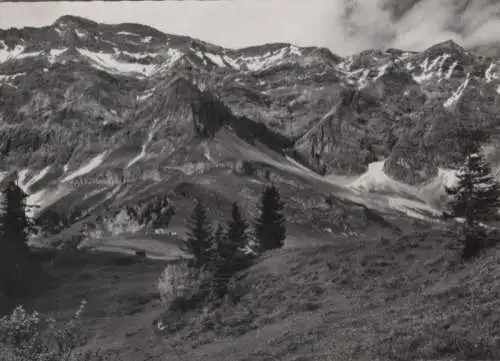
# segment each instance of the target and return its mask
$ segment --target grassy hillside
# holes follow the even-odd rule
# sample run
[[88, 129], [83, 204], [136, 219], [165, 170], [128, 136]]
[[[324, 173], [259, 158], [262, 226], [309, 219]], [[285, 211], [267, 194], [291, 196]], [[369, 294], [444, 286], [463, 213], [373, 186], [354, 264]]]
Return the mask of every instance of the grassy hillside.
[[[500, 321], [500, 268], [498, 260], [499, 247], [489, 249], [478, 259], [469, 263], [461, 263], [458, 243], [454, 234], [446, 230], [430, 230], [391, 238], [368, 237], [332, 239], [331, 245], [287, 248], [265, 254], [254, 266], [238, 276], [238, 287], [231, 290], [232, 300], [225, 300], [222, 305], [209, 305], [206, 309], [182, 315], [169, 315], [160, 304], [155, 282], [164, 266], [162, 262], [145, 261], [132, 263], [122, 256], [103, 254], [82, 254], [67, 262], [56, 262], [50, 269], [52, 277], [45, 292], [29, 300], [15, 300], [43, 312], [55, 312], [62, 317], [77, 308], [81, 298], [89, 302], [84, 317], [85, 329], [95, 335], [88, 346], [119, 350], [121, 360], [204, 360], [225, 361], [276, 360], [391, 360], [500, 359], [500, 337], [496, 336]], [[167, 327], [164, 331], [155, 330], [153, 322], [161, 318]]]

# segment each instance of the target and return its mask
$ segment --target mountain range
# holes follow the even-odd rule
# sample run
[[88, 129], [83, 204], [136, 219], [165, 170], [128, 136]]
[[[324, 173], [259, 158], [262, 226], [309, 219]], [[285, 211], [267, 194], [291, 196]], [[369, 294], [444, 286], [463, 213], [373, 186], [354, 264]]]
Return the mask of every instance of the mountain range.
[[[206, 204], [214, 221], [228, 216], [232, 201], [239, 201], [249, 219], [255, 215], [259, 195], [266, 182], [278, 184], [286, 205], [290, 245], [299, 244], [303, 234], [321, 243], [335, 233], [397, 232], [403, 227], [420, 222], [435, 222], [445, 199], [444, 185], [454, 182], [454, 170], [462, 163], [463, 126], [489, 134], [483, 145], [496, 173], [500, 167], [500, 153], [495, 145], [500, 134], [497, 116], [500, 104], [499, 58], [486, 56], [477, 49], [465, 49], [451, 40], [437, 44], [419, 53], [395, 49], [369, 50], [343, 58], [324, 48], [275, 43], [232, 50], [189, 37], [163, 33], [148, 26], [136, 24], [109, 25], [74, 16], [63, 16], [47, 27], [0, 30], [0, 164], [3, 182], [14, 178], [29, 195], [28, 203], [40, 206], [31, 214], [41, 224], [65, 224], [45, 232], [53, 239], [82, 231], [88, 244], [119, 248], [145, 248], [158, 256], [168, 253], [162, 233], [181, 239], [194, 198], [200, 197]], [[125, 209], [144, 209], [160, 199], [166, 199], [172, 216], [166, 230], [150, 228], [149, 219], [141, 223], [123, 220]], [[135, 235], [126, 247], [124, 234]], [[109, 238], [122, 235], [113, 246]]]

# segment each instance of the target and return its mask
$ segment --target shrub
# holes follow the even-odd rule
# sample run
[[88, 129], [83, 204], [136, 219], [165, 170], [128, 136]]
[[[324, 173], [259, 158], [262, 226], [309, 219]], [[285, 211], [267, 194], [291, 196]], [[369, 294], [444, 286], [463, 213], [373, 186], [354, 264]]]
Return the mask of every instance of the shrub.
[[187, 262], [183, 261], [178, 263], [173, 263], [166, 266], [159, 279], [157, 286], [160, 293], [160, 297], [164, 305], [170, 305], [175, 300], [186, 297], [190, 294], [194, 292], [205, 284], [208, 274], [204, 269], [197, 269], [193, 267], [189, 267]]
[[69, 360], [77, 348], [84, 345], [85, 340], [81, 331], [80, 319], [85, 305], [84, 300], [78, 309], [73, 315], [71, 319], [65, 323], [61, 324], [56, 323], [55, 319], [51, 317], [41, 315], [35, 311], [30, 314], [26, 312], [22, 306], [16, 307], [11, 314], [0, 318], [0, 361], [56, 361]]
[[123, 234], [128, 233], [136, 233], [144, 229], [144, 225], [142, 225], [135, 219], [130, 215], [129, 215], [125, 209], [124, 209], [112, 216], [106, 217], [96, 223], [94, 228], [87, 231], [87, 236], [95, 238], [101, 238], [109, 236], [114, 236]]

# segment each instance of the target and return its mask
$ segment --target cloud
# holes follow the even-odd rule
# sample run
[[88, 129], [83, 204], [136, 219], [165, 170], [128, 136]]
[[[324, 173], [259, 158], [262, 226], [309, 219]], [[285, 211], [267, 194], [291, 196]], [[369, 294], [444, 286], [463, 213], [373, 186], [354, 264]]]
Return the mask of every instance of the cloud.
[[353, 34], [349, 40], [363, 46], [368, 43], [376, 47], [393, 47], [414, 50], [422, 50], [438, 42], [451, 39], [464, 46], [469, 47], [500, 41], [500, 19], [498, 15], [500, 11], [500, 0], [467, 1], [455, 0], [375, 0], [371, 2], [353, 0], [356, 9], [347, 21], [352, 23], [360, 30], [355, 34]]
[[59, 17], [68, 14], [83, 16], [96, 21], [108, 23], [135, 22], [146, 24], [168, 33], [183, 34], [228, 47], [235, 48], [273, 42], [289, 42], [304, 46], [326, 46], [339, 55], [347, 55], [370, 48], [394, 47], [411, 50], [422, 50], [438, 42], [452, 39], [463, 46], [471, 47], [500, 41], [500, 0], [289, 0], [266, 1], [262, 0], [204, 1], [79, 2], [0, 3], [0, 28], [49, 25]]

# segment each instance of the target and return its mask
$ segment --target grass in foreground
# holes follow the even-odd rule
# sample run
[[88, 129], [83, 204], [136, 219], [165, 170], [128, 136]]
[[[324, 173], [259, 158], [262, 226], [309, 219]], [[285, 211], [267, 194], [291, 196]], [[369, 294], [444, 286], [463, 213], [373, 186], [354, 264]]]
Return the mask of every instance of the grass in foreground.
[[[96, 335], [88, 347], [120, 350], [122, 360], [190, 360], [238, 361], [263, 360], [391, 360], [500, 359], [500, 337], [495, 335], [500, 325], [500, 270], [497, 247], [488, 250], [476, 261], [460, 264], [460, 251], [452, 233], [444, 231], [427, 231], [391, 239], [365, 238], [337, 240], [332, 245], [304, 248], [284, 249], [267, 254], [256, 264], [242, 274], [226, 300], [218, 307], [209, 304], [203, 309], [182, 315], [166, 314], [159, 301], [155, 283], [165, 264], [150, 262], [118, 265], [107, 256], [92, 255], [76, 267], [54, 266], [53, 271], [63, 282], [26, 304], [42, 312], [57, 311], [58, 315], [71, 314], [82, 298], [87, 300], [87, 312], [83, 313], [84, 327]], [[167, 328], [160, 332], [152, 325], [161, 316]]]

